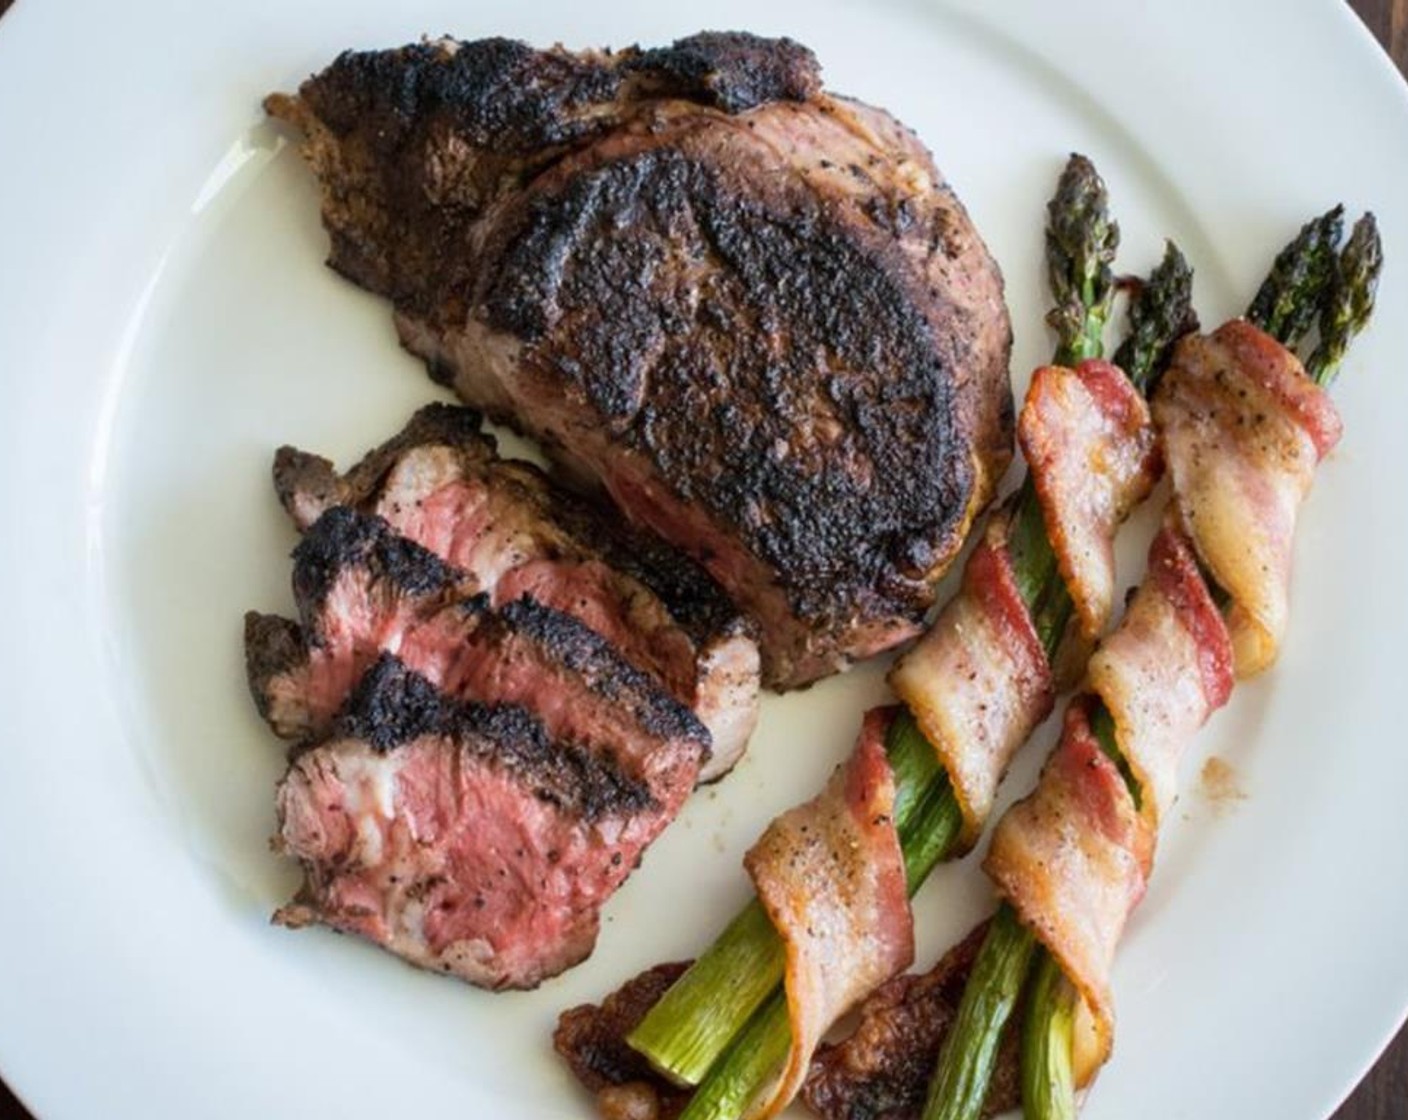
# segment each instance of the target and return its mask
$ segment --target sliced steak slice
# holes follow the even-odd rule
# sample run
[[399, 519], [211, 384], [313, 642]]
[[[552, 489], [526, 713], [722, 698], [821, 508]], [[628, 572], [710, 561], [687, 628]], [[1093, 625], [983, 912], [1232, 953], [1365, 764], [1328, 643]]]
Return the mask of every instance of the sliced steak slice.
[[[275, 915], [275, 921], [294, 928], [316, 922], [367, 938], [415, 965], [452, 974], [486, 988], [530, 988], [587, 957], [594, 946], [601, 906], [636, 866], [644, 849], [673, 816], [692, 787], [705, 736], [686, 711], [675, 706], [684, 726], [699, 730], [694, 739], [653, 732], [644, 718], [623, 738], [631, 706], [614, 703], [613, 726], [599, 729], [565, 696], [543, 718], [516, 704], [456, 701], [389, 653], [381, 655], [365, 674], [338, 717], [332, 738], [297, 755], [278, 790], [279, 848], [302, 863], [306, 879], [296, 898]], [[604, 686], [586, 669], [572, 685], [566, 669], [554, 682], [533, 674], [544, 691], [561, 688], [587, 700]]]
[[326, 459], [285, 447], [277, 453], [274, 471], [278, 495], [300, 528], [311, 533], [331, 509], [350, 507], [385, 524], [438, 557], [460, 575], [460, 593], [484, 593], [496, 606], [527, 596], [576, 617], [611, 641], [630, 663], [655, 676], [701, 718], [713, 738], [713, 754], [700, 779], [709, 782], [727, 772], [742, 753], [758, 716], [758, 650], [738, 613], [702, 569], [667, 546], [617, 523], [554, 485], [532, 464], [498, 458], [494, 438], [481, 430], [479, 415], [467, 409], [435, 404], [419, 411], [400, 433], [341, 476]]
[[705, 32], [656, 51], [538, 51], [510, 40], [436, 41], [383, 52], [345, 53], [292, 96], [271, 95], [268, 110], [304, 131], [305, 152], [322, 183], [333, 268], [394, 303], [401, 339], [468, 402], [537, 439], [573, 473], [602, 487], [628, 516], [697, 558], [757, 624], [768, 684], [798, 686], [914, 636], [944, 571], [1011, 458], [1010, 329], [999, 273], [966, 213], [915, 136], [883, 111], [822, 92], [815, 58], [796, 42]]

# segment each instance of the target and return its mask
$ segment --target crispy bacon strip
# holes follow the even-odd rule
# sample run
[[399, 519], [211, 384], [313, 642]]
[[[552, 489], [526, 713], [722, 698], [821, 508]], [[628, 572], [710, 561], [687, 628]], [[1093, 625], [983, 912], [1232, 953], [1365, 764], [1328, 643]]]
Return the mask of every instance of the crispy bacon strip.
[[893, 821], [894, 782], [882, 743], [895, 710], [891, 708], [867, 712], [854, 753], [835, 773], [821, 796], [776, 818], [745, 858], [745, 865], [766, 912], [784, 941], [786, 953], [785, 985], [793, 1043], [781, 1077], [759, 1107], [758, 1116], [775, 1116], [793, 1099], [805, 1079], [812, 1054], [831, 1025], [880, 984], [908, 967], [914, 955], [913, 925], [907, 897], [903, 855]]
[[1114, 720], [1118, 745], [1141, 791], [1141, 812], [1149, 829], [1155, 831], [1176, 793], [1177, 765], [1181, 750], [1214, 711], [1227, 702], [1233, 682], [1232, 653], [1225, 624], [1207, 590], [1186, 537], [1171, 523], [1157, 536], [1151, 548], [1145, 585], [1135, 596], [1118, 628], [1092, 657], [1088, 669], [1089, 689], [1103, 701]]
[[1293, 540], [1298, 511], [1310, 487], [1316, 464], [1338, 441], [1342, 427], [1331, 398], [1308, 378], [1298, 359], [1275, 340], [1245, 321], [1233, 320], [1209, 336], [1189, 336], [1178, 347], [1172, 367], [1164, 377], [1153, 406], [1181, 515], [1204, 567], [1233, 601], [1227, 616], [1235, 651], [1238, 677], [1252, 676], [1274, 662], [1286, 623]]
[[1054, 698], [1052, 671], [1028, 611], [1018, 592], [1007, 547], [1008, 517], [996, 516], [967, 562], [960, 591], [946, 605], [924, 638], [891, 670], [890, 686], [909, 709], [946, 770], [965, 821], [960, 841], [966, 847], [975, 842], [990, 811], [1000, 779], [1017, 748], [1050, 712]]
[[[948, 774], [965, 821], [960, 842], [970, 847], [981, 833], [1001, 779], [1015, 752], [1050, 711], [1054, 697], [1053, 669], [1015, 583], [1007, 542], [1011, 519], [997, 516], [966, 565], [962, 586], [921, 641], [891, 670], [890, 686], [909, 707]], [[1019, 434], [1042, 508], [1045, 524], [1085, 636], [1092, 640], [1106, 624], [1113, 596], [1113, 540], [1119, 524], [1157, 481], [1160, 465], [1149, 411], [1138, 391], [1115, 365], [1091, 359], [1073, 369], [1051, 366], [1036, 370], [1019, 422]]]
[[1049, 366], [1036, 370], [1019, 419], [1018, 437], [1039, 497], [1048, 536], [1086, 639], [1097, 640], [1108, 621], [1114, 590], [1114, 536], [1119, 525], [1159, 480], [1161, 466], [1147, 402], [1118, 367], [1101, 360], [1086, 360], [1073, 369]]
[[[1171, 795], [1180, 751], [1211, 713], [1226, 702], [1232, 685], [1230, 641], [1217, 607], [1199, 574], [1188, 538], [1171, 521], [1159, 532], [1150, 551], [1149, 571], [1120, 627], [1091, 661], [1090, 693], [1076, 699], [1068, 709], [1061, 741], [1044, 769], [1035, 791], [1000, 820], [984, 866], [1000, 891], [1053, 954], [1082, 995], [1094, 1021], [1095, 1045], [1092, 1068], [1106, 1060], [1113, 1038], [1113, 1009], [1108, 976], [1126, 919], [1143, 896], [1152, 867], [1159, 816]], [[1141, 792], [1138, 800], [1115, 763], [1103, 752], [1090, 726], [1090, 709], [1097, 697], [1115, 718], [1117, 736]]]

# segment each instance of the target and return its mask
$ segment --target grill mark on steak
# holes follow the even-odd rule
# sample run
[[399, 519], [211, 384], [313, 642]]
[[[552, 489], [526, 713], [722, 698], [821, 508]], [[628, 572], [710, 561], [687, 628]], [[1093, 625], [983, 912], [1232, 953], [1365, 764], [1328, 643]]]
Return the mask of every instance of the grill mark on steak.
[[512, 771], [542, 799], [591, 823], [611, 815], [654, 811], [661, 808], [646, 783], [619, 769], [614, 756], [582, 743], [555, 739], [529, 710], [516, 705], [461, 702], [444, 695], [429, 679], [410, 669], [393, 654], [383, 653], [365, 674], [336, 720], [334, 736], [363, 740], [375, 751], [382, 754], [427, 735], [449, 738], [476, 756]]
[[293, 588], [311, 640], [319, 644], [323, 639], [318, 617], [339, 576], [348, 567], [365, 567], [373, 581], [384, 581], [389, 587], [411, 596], [427, 596], [450, 588], [463, 576], [432, 552], [395, 533], [383, 518], [365, 515], [342, 505], [328, 509], [306, 532], [293, 551]]
[[[338, 506], [323, 513], [304, 541], [334, 542], [298, 557], [294, 581], [304, 626], [270, 616], [255, 616], [246, 624], [247, 669], [258, 708], [279, 734], [300, 739], [325, 735], [346, 695], [388, 651], [397, 651], [418, 672], [457, 698], [493, 705], [528, 705], [558, 737], [584, 735], [626, 761], [643, 765], [659, 742], [688, 750], [670, 755], [666, 768], [696, 765], [709, 755], [711, 736], [693, 712], [662, 688], [659, 680], [626, 660], [608, 640], [572, 616], [525, 595], [494, 610], [488, 593], [464, 597], [458, 571], [437, 561], [432, 580], [416, 564], [414, 577], [397, 582], [387, 574], [387, 556], [400, 560], [407, 550], [382, 519]], [[360, 734], [376, 749], [432, 730], [420, 723], [422, 694], [411, 692], [400, 708], [409, 730], [393, 741], [371, 724]], [[299, 566], [312, 564], [313, 574], [300, 579]], [[673, 780], [656, 774], [651, 781]], [[391, 697], [384, 687], [376, 695]]]
[[333, 734], [342, 737], [364, 739], [377, 753], [385, 753], [406, 742], [436, 732], [449, 732], [452, 724], [445, 699], [427, 678], [410, 670], [391, 653], [382, 653], [358, 682], [334, 721]]
[[579, 675], [608, 700], [626, 706], [652, 736], [669, 739], [691, 740], [701, 745], [707, 754], [710, 734], [691, 710], [658, 688], [656, 681], [624, 659], [607, 640], [569, 614], [543, 606], [528, 595], [500, 607], [495, 616], [507, 631], [518, 633], [552, 651], [565, 667]]
[[[694, 557], [732, 596], [762, 635], [765, 679], [779, 688], [803, 684], [915, 635], [935, 585], [1009, 462], [1013, 408], [1006, 374], [1011, 338], [998, 269], [923, 145], [887, 113], [821, 92], [815, 59], [795, 42], [708, 32], [655, 51], [581, 52], [447, 41], [344, 59], [302, 85], [299, 96], [271, 95], [268, 110], [304, 130], [304, 151], [322, 181], [333, 268], [393, 301], [402, 342], [468, 402], [536, 439], [576, 477], [600, 487], [635, 521]], [[513, 124], [486, 126], [483, 89], [510, 82]]]

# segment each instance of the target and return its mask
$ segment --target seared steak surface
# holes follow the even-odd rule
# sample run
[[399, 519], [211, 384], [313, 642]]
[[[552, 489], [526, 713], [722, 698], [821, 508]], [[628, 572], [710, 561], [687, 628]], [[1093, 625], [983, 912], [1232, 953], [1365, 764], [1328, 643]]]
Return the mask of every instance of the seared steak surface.
[[915, 136], [884, 112], [822, 92], [815, 58], [794, 42], [707, 32], [659, 50], [569, 53], [500, 40], [430, 42], [385, 52], [346, 53], [292, 96], [272, 95], [267, 107], [305, 132], [305, 151], [322, 181], [334, 268], [393, 301], [403, 341], [467, 401], [538, 439], [580, 481], [601, 486], [631, 518], [697, 558], [759, 627], [765, 680], [780, 688], [805, 683], [912, 636], [977, 509], [987, 501], [1010, 456], [1009, 328], [999, 274], [962, 207]]
[[[304, 535], [294, 553], [293, 585], [300, 623], [253, 614], [247, 622], [246, 645], [251, 687], [261, 712], [279, 735], [297, 739], [321, 736], [359, 676], [383, 650], [430, 658], [452, 641], [464, 608], [444, 610], [474, 596], [499, 609], [526, 599], [575, 619], [603, 639], [627, 668], [692, 709], [708, 730], [713, 752], [700, 777], [709, 781], [727, 771], [741, 754], [758, 715], [758, 654], [736, 611], [704, 571], [663, 544], [616, 524], [558, 489], [530, 464], [498, 458], [492, 438], [480, 431], [479, 417], [466, 409], [434, 404], [419, 411], [406, 428], [343, 475], [319, 457], [284, 447], [275, 458], [275, 488]], [[413, 666], [442, 682], [428, 661]]]

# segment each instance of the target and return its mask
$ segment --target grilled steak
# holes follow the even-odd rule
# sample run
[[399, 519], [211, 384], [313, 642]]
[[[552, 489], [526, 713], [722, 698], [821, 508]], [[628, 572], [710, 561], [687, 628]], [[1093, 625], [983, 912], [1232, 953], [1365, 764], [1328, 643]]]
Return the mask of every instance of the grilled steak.
[[[526, 597], [574, 617], [609, 641], [629, 665], [651, 676], [694, 711], [709, 731], [714, 750], [700, 778], [709, 781], [727, 771], [742, 752], [757, 716], [758, 654], [737, 614], [705, 572], [667, 547], [623, 527], [607, 525], [599, 514], [559, 490], [530, 464], [497, 458], [492, 438], [480, 431], [478, 415], [464, 409], [434, 404], [418, 412], [404, 431], [340, 476], [326, 460], [284, 447], [275, 459], [276, 488], [304, 536], [295, 553], [294, 587], [302, 624], [251, 614], [245, 632], [251, 687], [262, 712], [278, 734], [291, 738], [319, 737], [362, 672], [382, 650], [424, 652], [446, 646], [457, 621], [445, 606], [478, 594], [499, 608]], [[413, 666], [442, 680], [426, 663]]]
[[470, 667], [458, 683], [474, 700], [454, 699], [388, 652], [372, 663], [337, 718], [330, 740], [298, 754], [278, 789], [279, 845], [304, 865], [304, 888], [275, 918], [292, 927], [318, 922], [368, 938], [416, 965], [453, 974], [488, 988], [530, 988], [588, 956], [596, 939], [600, 907], [636, 865], [643, 850], [670, 820], [692, 788], [708, 735], [683, 707], [630, 694], [645, 678], [622, 664], [599, 637], [568, 617], [525, 601], [489, 618], [484, 646], [500, 673]]
[[758, 625], [766, 682], [782, 688], [805, 683], [913, 636], [977, 509], [988, 500], [1010, 457], [1009, 327], [999, 273], [963, 209], [914, 135], [883, 111], [822, 92], [815, 57], [793, 41], [707, 32], [657, 50], [539, 51], [509, 40], [436, 41], [383, 52], [346, 53], [292, 96], [271, 95], [267, 109], [305, 132], [305, 152], [322, 181], [333, 268], [393, 302], [402, 339], [468, 402], [539, 440], [574, 477], [603, 489], [634, 520], [696, 557]]

